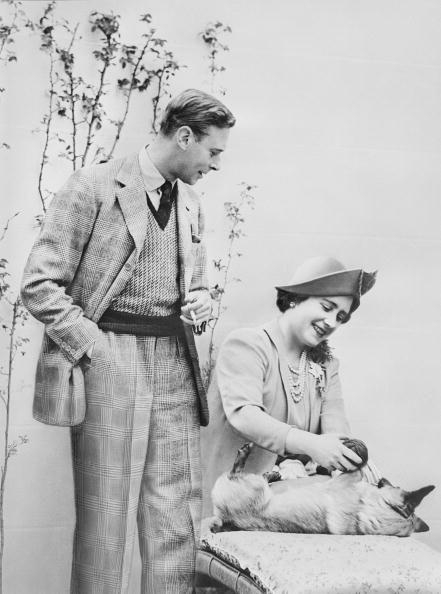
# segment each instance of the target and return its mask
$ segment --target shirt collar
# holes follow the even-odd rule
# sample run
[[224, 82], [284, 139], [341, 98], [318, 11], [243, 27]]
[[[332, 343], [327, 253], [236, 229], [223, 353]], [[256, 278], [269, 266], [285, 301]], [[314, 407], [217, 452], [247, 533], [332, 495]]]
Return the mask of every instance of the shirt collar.
[[141, 149], [139, 153], [139, 164], [141, 171], [146, 191], [148, 192], [152, 192], [160, 188], [165, 181], [166, 181], [152, 161], [148, 153], [147, 146]]

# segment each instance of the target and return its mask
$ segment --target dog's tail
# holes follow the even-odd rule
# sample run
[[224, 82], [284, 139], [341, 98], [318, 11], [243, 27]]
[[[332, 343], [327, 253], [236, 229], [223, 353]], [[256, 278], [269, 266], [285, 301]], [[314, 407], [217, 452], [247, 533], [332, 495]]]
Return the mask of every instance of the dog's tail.
[[237, 455], [232, 468], [228, 476], [229, 479], [233, 479], [242, 473], [246, 462], [253, 446], [252, 442], [245, 443], [238, 451]]

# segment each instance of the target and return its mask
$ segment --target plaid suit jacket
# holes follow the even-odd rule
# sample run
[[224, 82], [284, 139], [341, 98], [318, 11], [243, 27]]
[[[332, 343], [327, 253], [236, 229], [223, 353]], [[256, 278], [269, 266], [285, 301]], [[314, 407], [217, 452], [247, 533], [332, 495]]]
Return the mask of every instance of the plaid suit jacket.
[[[63, 426], [79, 424], [84, 418], [86, 403], [81, 359], [100, 333], [96, 323], [125, 285], [133, 271], [144, 242], [147, 226], [147, 200], [137, 154], [76, 171], [52, 200], [39, 235], [32, 249], [24, 271], [21, 294], [23, 302], [32, 315], [46, 326], [37, 368], [33, 412], [36, 419], [45, 423]], [[199, 199], [190, 187], [178, 180], [177, 212], [179, 235], [180, 289], [183, 300], [189, 290], [208, 289], [205, 246], [200, 240], [203, 233], [204, 222]], [[208, 410], [192, 330], [186, 327], [186, 336], [200, 400], [201, 424], [208, 424]]]

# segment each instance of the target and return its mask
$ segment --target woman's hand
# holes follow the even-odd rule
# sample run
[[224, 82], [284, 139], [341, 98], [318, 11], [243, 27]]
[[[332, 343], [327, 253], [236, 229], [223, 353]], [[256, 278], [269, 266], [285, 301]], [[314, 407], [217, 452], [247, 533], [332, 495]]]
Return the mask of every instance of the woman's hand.
[[310, 434], [311, 439], [308, 445], [308, 453], [314, 462], [330, 470], [339, 470], [344, 472], [349, 471], [356, 470], [362, 462], [361, 458], [353, 451], [345, 446], [343, 442], [348, 437], [340, 434], [322, 434], [320, 435]]

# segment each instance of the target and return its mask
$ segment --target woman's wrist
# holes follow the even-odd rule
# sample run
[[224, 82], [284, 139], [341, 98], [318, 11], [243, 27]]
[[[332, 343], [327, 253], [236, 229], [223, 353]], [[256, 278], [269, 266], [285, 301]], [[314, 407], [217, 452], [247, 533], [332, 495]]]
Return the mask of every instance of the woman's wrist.
[[318, 435], [303, 430], [292, 427], [288, 432], [286, 437], [285, 448], [287, 454], [305, 454], [313, 458], [312, 453], [314, 449], [314, 445]]

